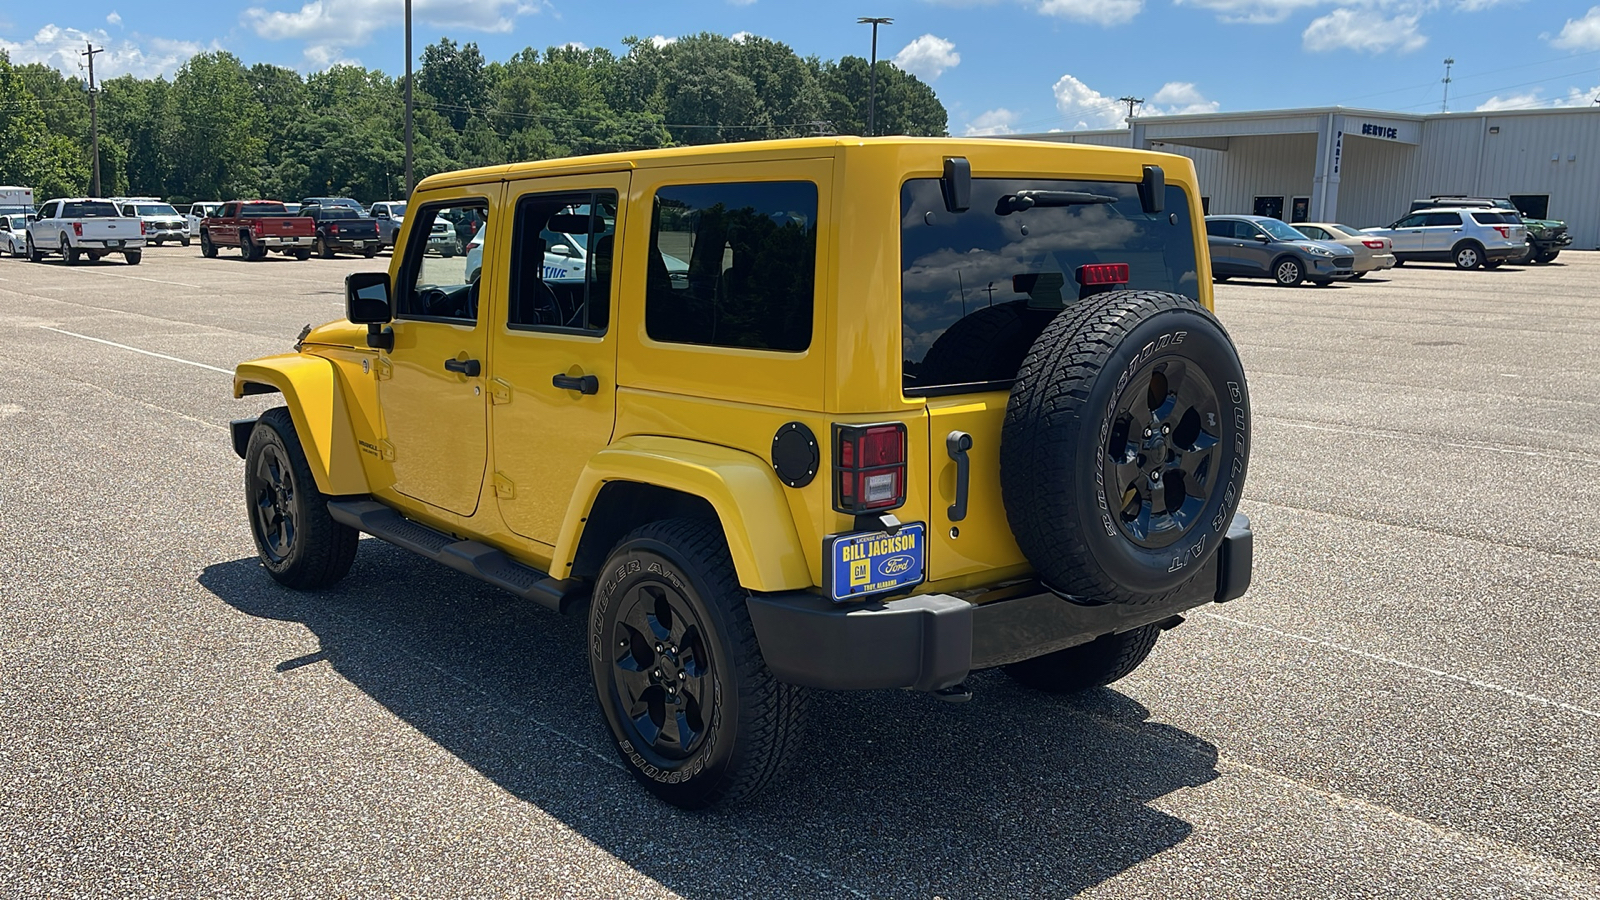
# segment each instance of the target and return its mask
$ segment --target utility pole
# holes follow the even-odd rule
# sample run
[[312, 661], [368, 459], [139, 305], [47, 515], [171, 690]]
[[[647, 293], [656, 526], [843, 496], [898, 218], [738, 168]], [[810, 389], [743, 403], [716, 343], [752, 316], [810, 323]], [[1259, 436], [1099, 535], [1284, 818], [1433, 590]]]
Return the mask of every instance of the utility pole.
[[1128, 117], [1131, 118], [1134, 116], [1134, 109], [1135, 105], [1144, 103], [1144, 99], [1130, 96], [1124, 96], [1117, 99], [1120, 101], [1128, 104]]
[[871, 57], [869, 67], [869, 85], [868, 136], [875, 136], [876, 49], [878, 29], [879, 25], [891, 25], [894, 19], [886, 17], [860, 17], [857, 24], [871, 24], [872, 31]]
[[405, 0], [405, 87], [404, 91], [405, 107], [404, 139], [405, 149], [405, 199], [409, 200], [415, 185], [413, 166], [413, 132], [412, 55], [412, 0]]
[[1444, 91], [1441, 112], [1448, 112], [1448, 91], [1451, 80], [1451, 68], [1455, 61], [1453, 58], [1447, 58], [1443, 61], [1446, 67], [1445, 75], [1442, 81], [1444, 85]]
[[95, 81], [93, 60], [96, 54], [105, 52], [103, 48], [95, 49], [90, 42], [86, 42], [86, 51], [79, 55], [87, 57], [89, 82], [88, 89], [92, 139], [91, 148], [92, 179], [91, 194], [95, 197], [101, 196], [101, 174], [98, 147], [97, 92]]

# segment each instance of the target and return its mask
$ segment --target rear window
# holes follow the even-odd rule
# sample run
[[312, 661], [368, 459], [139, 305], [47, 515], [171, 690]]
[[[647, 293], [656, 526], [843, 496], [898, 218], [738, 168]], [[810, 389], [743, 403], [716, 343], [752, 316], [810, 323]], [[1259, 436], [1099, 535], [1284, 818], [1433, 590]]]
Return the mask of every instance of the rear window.
[[1513, 216], [1498, 212], [1474, 212], [1470, 214], [1474, 221], [1482, 225], [1520, 224], [1520, 220]]
[[243, 205], [240, 212], [241, 217], [257, 217], [288, 216], [287, 210], [283, 203], [256, 203]]
[[330, 207], [319, 207], [318, 217], [324, 219], [344, 219], [359, 218], [363, 217], [362, 213], [346, 207]]
[[[1078, 267], [1096, 263], [1125, 263], [1130, 267], [1128, 289], [1167, 291], [1199, 298], [1196, 256], [1186, 193], [1175, 185], [1167, 188], [1163, 213], [1144, 214], [1135, 183], [990, 179], [973, 179], [970, 208], [961, 214], [946, 211], [938, 178], [909, 180], [902, 188], [902, 249], [903, 383], [908, 395], [1000, 388], [1010, 384], [1035, 338], [1059, 311], [1102, 288], [1079, 287]], [[1021, 191], [1070, 191], [1114, 198], [1114, 202], [1064, 206], [1039, 206], [1003, 214], [1002, 200]]]
[[91, 202], [75, 201], [64, 203], [61, 218], [117, 218], [121, 215], [111, 202]]

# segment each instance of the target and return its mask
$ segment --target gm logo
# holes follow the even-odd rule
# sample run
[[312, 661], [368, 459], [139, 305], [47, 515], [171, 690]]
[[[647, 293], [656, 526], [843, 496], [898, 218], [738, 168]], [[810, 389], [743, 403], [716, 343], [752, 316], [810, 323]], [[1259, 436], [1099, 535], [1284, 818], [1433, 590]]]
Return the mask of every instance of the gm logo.
[[915, 561], [912, 556], [902, 554], [887, 559], [879, 564], [879, 572], [886, 577], [892, 577], [900, 575], [911, 569]]

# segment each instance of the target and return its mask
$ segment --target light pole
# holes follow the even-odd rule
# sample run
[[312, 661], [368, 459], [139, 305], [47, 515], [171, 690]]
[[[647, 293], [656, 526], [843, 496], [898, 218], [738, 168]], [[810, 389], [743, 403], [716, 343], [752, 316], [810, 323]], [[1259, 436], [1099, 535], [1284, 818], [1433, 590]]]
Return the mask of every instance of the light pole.
[[404, 9], [405, 13], [405, 85], [404, 93], [405, 107], [404, 137], [405, 149], [405, 199], [409, 200], [410, 195], [415, 185], [413, 167], [413, 106], [412, 83], [412, 0], [406, 0]]
[[869, 71], [868, 136], [875, 136], [875, 97], [876, 75], [876, 49], [878, 29], [879, 25], [891, 25], [894, 19], [886, 17], [860, 17], [857, 24], [870, 24], [872, 28], [872, 34], [871, 57]]
[[1442, 80], [1444, 85], [1443, 100], [1441, 108], [1441, 112], [1448, 112], [1448, 94], [1449, 86], [1452, 81], [1451, 74], [1451, 68], [1456, 61], [1452, 58], [1447, 58], [1444, 60], [1445, 68], [1445, 74]]
[[101, 170], [99, 154], [98, 126], [94, 66], [94, 55], [105, 52], [104, 48], [97, 49], [87, 42], [85, 53], [78, 54], [88, 58], [88, 98], [91, 117], [92, 140], [91, 147], [92, 178], [91, 195], [97, 198], [101, 196]]

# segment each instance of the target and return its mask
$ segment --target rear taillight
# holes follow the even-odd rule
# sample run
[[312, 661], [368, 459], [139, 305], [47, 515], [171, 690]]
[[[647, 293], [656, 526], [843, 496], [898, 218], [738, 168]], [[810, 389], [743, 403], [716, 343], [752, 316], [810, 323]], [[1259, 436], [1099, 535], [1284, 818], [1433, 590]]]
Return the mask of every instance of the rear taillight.
[[83, 233], [83, 224], [76, 222], [72, 224], [75, 236], [81, 237]]
[[1080, 266], [1076, 272], [1076, 278], [1081, 286], [1121, 285], [1127, 284], [1130, 279], [1130, 266], [1125, 263], [1101, 263]]
[[338, 223], [331, 223], [329, 228], [330, 232], [335, 233], [339, 233], [340, 228]]
[[1511, 228], [1508, 226], [1493, 226], [1496, 231], [1504, 238], [1509, 239], [1511, 236]]
[[833, 438], [834, 460], [834, 489], [833, 506], [836, 511], [853, 515], [894, 509], [904, 504], [907, 472], [907, 430], [901, 422], [855, 426], [835, 424]]
[[147, 223], [141, 220], [140, 226], [141, 230], [141, 235], [148, 234], [148, 230]]
[[1380, 239], [1374, 239], [1370, 240], [1363, 240], [1362, 243], [1366, 248], [1378, 250], [1384, 248], [1384, 241]]

